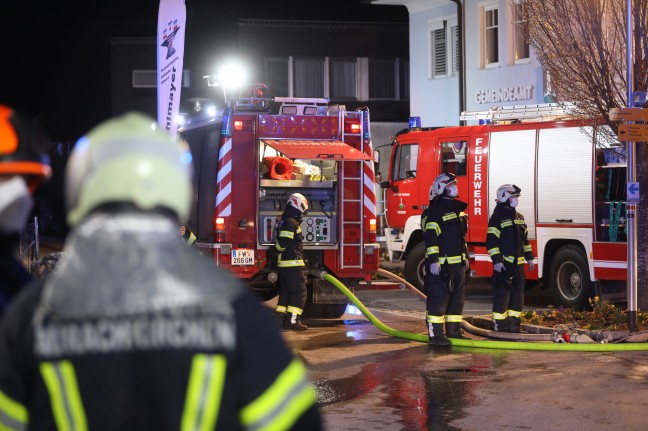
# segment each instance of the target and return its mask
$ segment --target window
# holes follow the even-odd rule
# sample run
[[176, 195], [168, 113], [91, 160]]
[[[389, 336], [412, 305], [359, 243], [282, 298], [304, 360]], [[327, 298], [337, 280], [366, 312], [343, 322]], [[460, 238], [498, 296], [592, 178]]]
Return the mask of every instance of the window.
[[397, 70], [395, 61], [392, 59], [369, 59], [369, 99], [381, 99], [396, 100], [396, 76]]
[[265, 61], [265, 70], [266, 82], [272, 92], [272, 96], [289, 96], [289, 87], [288, 76], [289, 64], [287, 58], [267, 58]]
[[446, 28], [442, 28], [433, 30], [430, 34], [431, 40], [430, 44], [432, 49], [431, 55], [432, 65], [432, 77], [438, 77], [447, 75]]
[[324, 86], [324, 59], [317, 58], [309, 59], [300, 59], [293, 60], [293, 72], [294, 78], [293, 82], [294, 88], [294, 97], [325, 97]]
[[348, 60], [340, 59], [329, 59], [330, 86], [329, 89], [331, 99], [356, 99], [356, 59]]
[[443, 142], [441, 147], [442, 165], [442, 172], [447, 172], [455, 174], [457, 176], [466, 176], [466, 157], [467, 141], [454, 141], [452, 142]]
[[359, 101], [376, 100], [409, 100], [409, 62], [394, 58], [369, 58], [365, 57], [349, 58], [322, 57], [318, 58], [297, 57], [268, 57], [264, 59], [265, 81], [269, 85], [272, 96], [303, 97], [324, 97], [334, 100], [355, 100]]
[[452, 70], [451, 68], [452, 75], [457, 75], [459, 70], [459, 65], [461, 57], [461, 47], [459, 43], [459, 29], [457, 25], [455, 25], [450, 27], [451, 39], [451, 44], [452, 66]]
[[484, 46], [483, 48], [484, 67], [491, 67], [498, 66], [499, 58], [499, 53], [498, 49], [499, 37], [498, 8], [494, 6], [491, 6], [484, 8], [484, 33], [483, 38]]
[[430, 79], [441, 78], [458, 74], [461, 51], [459, 40], [458, 26], [455, 19], [445, 20], [438, 20], [431, 22], [429, 26], [430, 72]]
[[407, 145], [403, 145], [398, 148], [392, 168], [392, 180], [398, 180], [411, 179], [416, 177], [418, 152], [418, 144], [411, 144]]
[[512, 31], [513, 37], [513, 45], [514, 63], [525, 62], [530, 58], [530, 52], [528, 40], [528, 30], [526, 23], [522, 16], [522, 5], [520, 1], [514, 1], [512, 5], [513, 15], [513, 27]]

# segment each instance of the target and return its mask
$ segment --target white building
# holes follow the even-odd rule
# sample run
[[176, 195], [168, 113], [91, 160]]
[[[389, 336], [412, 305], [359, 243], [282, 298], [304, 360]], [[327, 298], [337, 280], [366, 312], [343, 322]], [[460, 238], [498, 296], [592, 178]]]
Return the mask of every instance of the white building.
[[[410, 61], [410, 115], [419, 116], [423, 127], [458, 125], [460, 111], [482, 111], [497, 106], [527, 105], [546, 102], [547, 85], [542, 69], [533, 52], [515, 27], [517, 0], [373, 0], [374, 4], [404, 5], [408, 10], [409, 18]], [[464, 57], [463, 74], [460, 68], [461, 61], [460, 30], [463, 22]]]

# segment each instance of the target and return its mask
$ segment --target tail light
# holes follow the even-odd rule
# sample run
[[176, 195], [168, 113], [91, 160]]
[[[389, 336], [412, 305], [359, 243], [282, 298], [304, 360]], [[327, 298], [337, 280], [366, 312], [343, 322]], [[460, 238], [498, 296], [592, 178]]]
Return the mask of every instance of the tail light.
[[368, 238], [369, 242], [376, 242], [377, 238], [377, 232], [376, 234], [377, 226], [376, 219], [372, 218], [373, 219], [369, 219], [369, 233]]
[[361, 126], [360, 121], [359, 119], [345, 119], [344, 128], [344, 133], [347, 134], [360, 134], [361, 130]]
[[225, 242], [225, 219], [222, 217], [217, 217], [215, 220], [215, 232], [216, 242]]
[[250, 120], [234, 120], [233, 129], [236, 131], [251, 131], [252, 129], [252, 121]]

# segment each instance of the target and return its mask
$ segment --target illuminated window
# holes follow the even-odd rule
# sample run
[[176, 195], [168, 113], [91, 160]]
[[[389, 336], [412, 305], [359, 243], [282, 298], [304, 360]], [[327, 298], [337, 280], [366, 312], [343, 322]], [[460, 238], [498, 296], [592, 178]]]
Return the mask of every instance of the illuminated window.
[[485, 68], [499, 66], [499, 28], [498, 15], [499, 9], [495, 6], [488, 6], [483, 8], [483, 62]]

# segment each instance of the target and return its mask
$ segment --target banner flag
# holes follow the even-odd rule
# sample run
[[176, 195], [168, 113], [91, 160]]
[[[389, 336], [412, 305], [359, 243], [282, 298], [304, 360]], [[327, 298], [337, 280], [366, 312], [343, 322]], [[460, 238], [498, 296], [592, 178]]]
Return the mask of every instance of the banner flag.
[[186, 16], [186, 9], [184, 0], [160, 0], [158, 16], [157, 43], [157, 87], [158, 109], [158, 125], [175, 137], [177, 131], [177, 118], [179, 111], [183, 74], [183, 62]]

